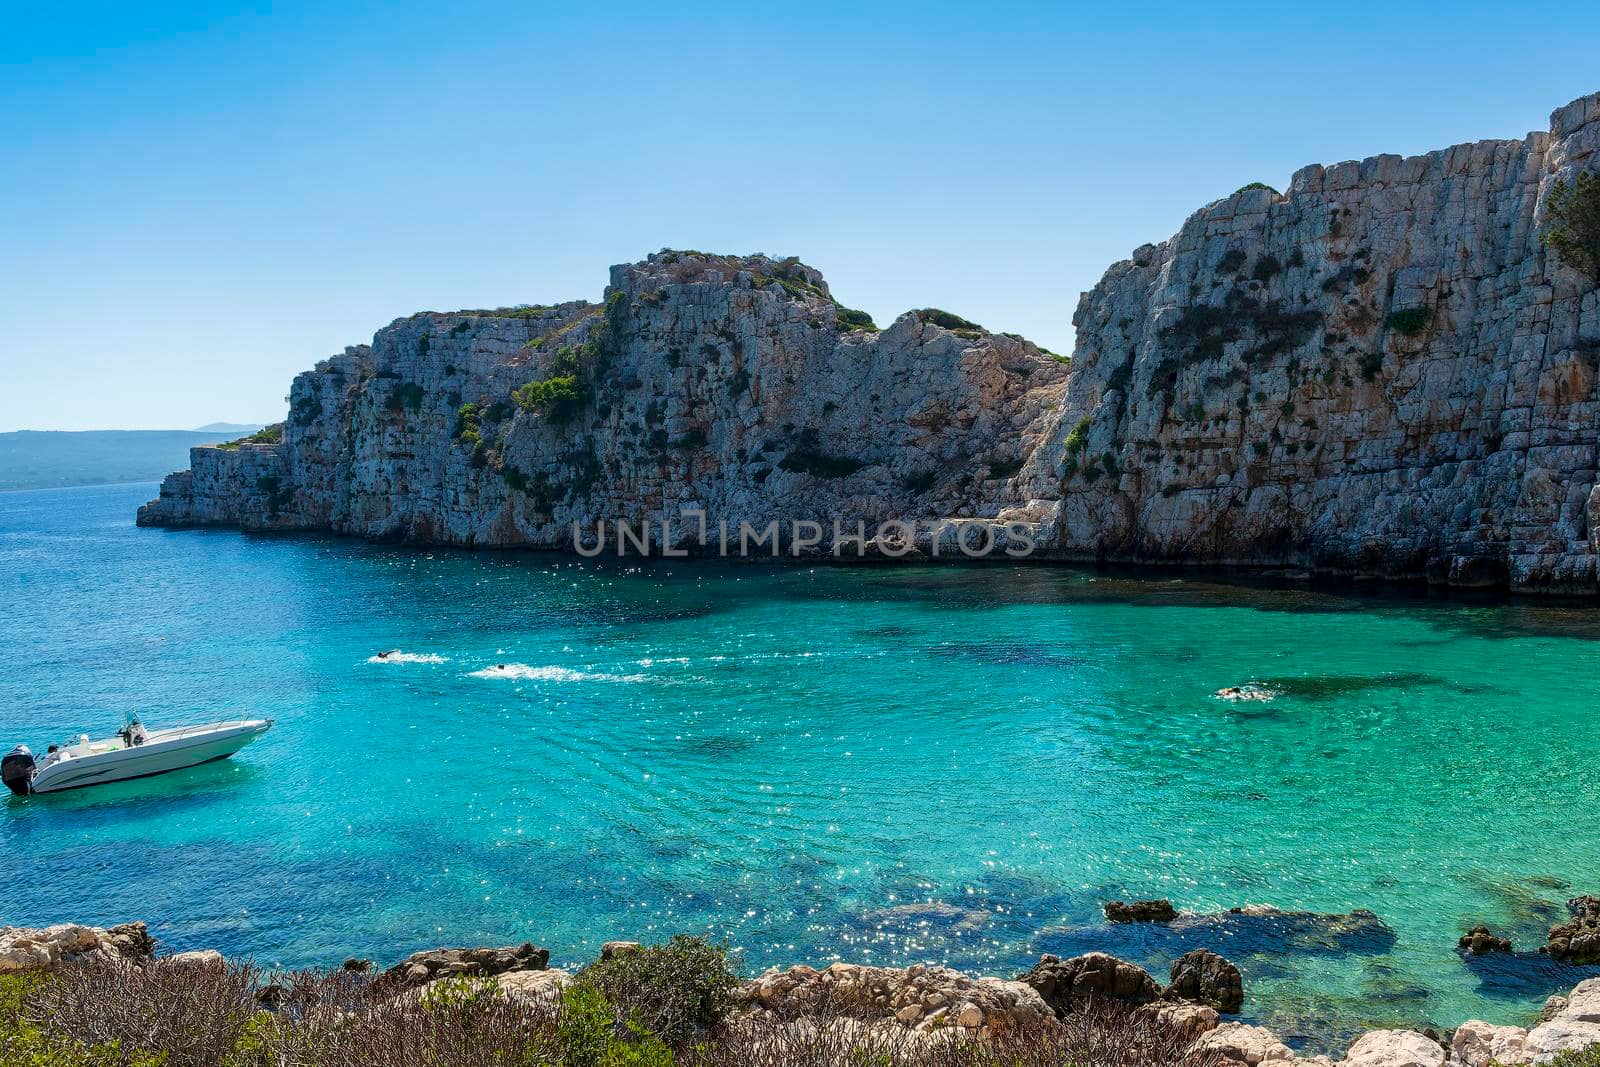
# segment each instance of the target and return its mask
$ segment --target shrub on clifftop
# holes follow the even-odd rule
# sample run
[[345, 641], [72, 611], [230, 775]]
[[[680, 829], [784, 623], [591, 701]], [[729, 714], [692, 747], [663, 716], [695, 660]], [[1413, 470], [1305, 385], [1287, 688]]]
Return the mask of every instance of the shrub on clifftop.
[[268, 425], [255, 433], [222, 444], [217, 447], [227, 450], [236, 450], [243, 444], [277, 444], [283, 440], [284, 430], [284, 423]]
[[841, 329], [852, 330], [861, 329], [876, 330], [877, 328], [873, 319], [869, 313], [836, 305], [836, 315], [838, 324]]
[[914, 312], [921, 321], [946, 329], [967, 339], [975, 338], [984, 332], [982, 327], [976, 323], [942, 309], [934, 308], [925, 308]]

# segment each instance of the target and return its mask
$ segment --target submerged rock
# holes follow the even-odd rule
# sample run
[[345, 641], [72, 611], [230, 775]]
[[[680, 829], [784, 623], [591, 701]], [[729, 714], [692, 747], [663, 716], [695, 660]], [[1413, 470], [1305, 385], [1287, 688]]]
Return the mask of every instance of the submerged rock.
[[1374, 912], [1360, 908], [1344, 913], [1320, 913], [1304, 911], [1286, 911], [1270, 906], [1233, 907], [1224, 913], [1181, 918], [1174, 926], [1186, 930], [1213, 929], [1224, 938], [1238, 941], [1248, 952], [1326, 954], [1381, 955], [1391, 950], [1396, 942], [1395, 932]]
[[1169, 900], [1157, 899], [1126, 903], [1119, 901], [1108, 902], [1104, 906], [1105, 916], [1108, 922], [1117, 923], [1149, 922], [1170, 922], [1178, 917], [1178, 913]]
[[1570, 921], [1552, 927], [1544, 950], [1553, 958], [1564, 962], [1578, 964], [1600, 964], [1600, 897], [1581, 896], [1568, 901], [1573, 917]]
[[1395, 932], [1374, 913], [1360, 908], [1344, 914], [1281, 910], [1270, 906], [1247, 906], [1214, 913], [1180, 913], [1170, 922], [1128, 923], [1051, 929], [1041, 932], [1036, 942], [1042, 950], [1065, 957], [1089, 951], [1103, 951], [1140, 959], [1171, 959], [1196, 949], [1211, 949], [1237, 962], [1252, 958], [1267, 961], [1291, 955], [1330, 956], [1372, 956], [1388, 954], [1396, 942]]
[[1516, 997], [1523, 998], [1547, 996], [1554, 991], [1569, 989], [1580, 982], [1599, 973], [1596, 966], [1564, 962], [1549, 954], [1544, 945], [1537, 951], [1490, 952], [1485, 954], [1461, 953], [1463, 963], [1476, 979], [1484, 994], [1493, 997]]
[[1208, 1005], [1228, 1014], [1236, 1013], [1241, 1009], [1244, 998], [1243, 981], [1239, 969], [1220, 955], [1205, 949], [1197, 949], [1182, 956], [1171, 965], [1169, 986], [1162, 996], [1166, 999], [1179, 999]]
[[1472, 955], [1483, 955], [1491, 953], [1509, 953], [1514, 950], [1509, 939], [1494, 934], [1487, 926], [1478, 925], [1462, 936], [1458, 942], [1458, 949]]
[[1088, 953], [1066, 960], [1053, 955], [1045, 954], [1031, 970], [1020, 976], [1018, 980], [1035, 989], [1058, 1016], [1072, 1014], [1098, 998], [1136, 1005], [1151, 1003], [1160, 997], [1161, 989], [1153, 977], [1142, 968], [1104, 953]]

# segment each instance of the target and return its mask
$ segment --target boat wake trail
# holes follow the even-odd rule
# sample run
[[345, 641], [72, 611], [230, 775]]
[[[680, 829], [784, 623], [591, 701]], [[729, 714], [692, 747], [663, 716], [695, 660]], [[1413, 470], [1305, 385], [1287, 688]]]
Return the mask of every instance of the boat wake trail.
[[494, 679], [569, 682], [603, 682], [632, 683], [649, 681], [648, 676], [641, 674], [631, 674], [623, 675], [600, 672], [585, 672], [559, 666], [534, 666], [518, 663], [498, 664], [470, 673], [470, 677]]
[[1270, 702], [1280, 695], [1279, 690], [1266, 686], [1252, 683], [1239, 686], [1222, 688], [1212, 695], [1218, 699], [1235, 702]]
[[428, 653], [409, 653], [396, 650], [391, 652], [381, 653], [369, 657], [365, 662], [369, 663], [396, 664], [440, 664], [448, 662], [448, 658], [440, 655]]

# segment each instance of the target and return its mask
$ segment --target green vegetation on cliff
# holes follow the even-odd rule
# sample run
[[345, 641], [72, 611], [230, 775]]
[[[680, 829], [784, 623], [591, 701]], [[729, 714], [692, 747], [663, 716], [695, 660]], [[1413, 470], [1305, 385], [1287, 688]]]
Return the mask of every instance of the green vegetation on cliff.
[[1547, 203], [1547, 225], [1542, 237], [1543, 242], [1567, 264], [1586, 273], [1600, 283], [1600, 175], [1584, 171], [1572, 183], [1558, 182], [1550, 194]]
[[230, 441], [222, 443], [218, 447], [228, 450], [235, 450], [246, 444], [258, 445], [277, 444], [283, 440], [284, 430], [284, 423], [278, 423], [267, 426], [252, 434]]

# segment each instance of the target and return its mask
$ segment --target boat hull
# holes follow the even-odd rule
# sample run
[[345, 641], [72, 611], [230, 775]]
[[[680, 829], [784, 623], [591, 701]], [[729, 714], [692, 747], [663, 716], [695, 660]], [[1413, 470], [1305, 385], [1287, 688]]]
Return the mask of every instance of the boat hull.
[[208, 730], [170, 731], [178, 736], [165, 737], [156, 733], [143, 745], [47, 764], [38, 771], [30, 784], [32, 794], [46, 794], [160, 775], [228, 758], [270, 728], [271, 720], [248, 721]]

